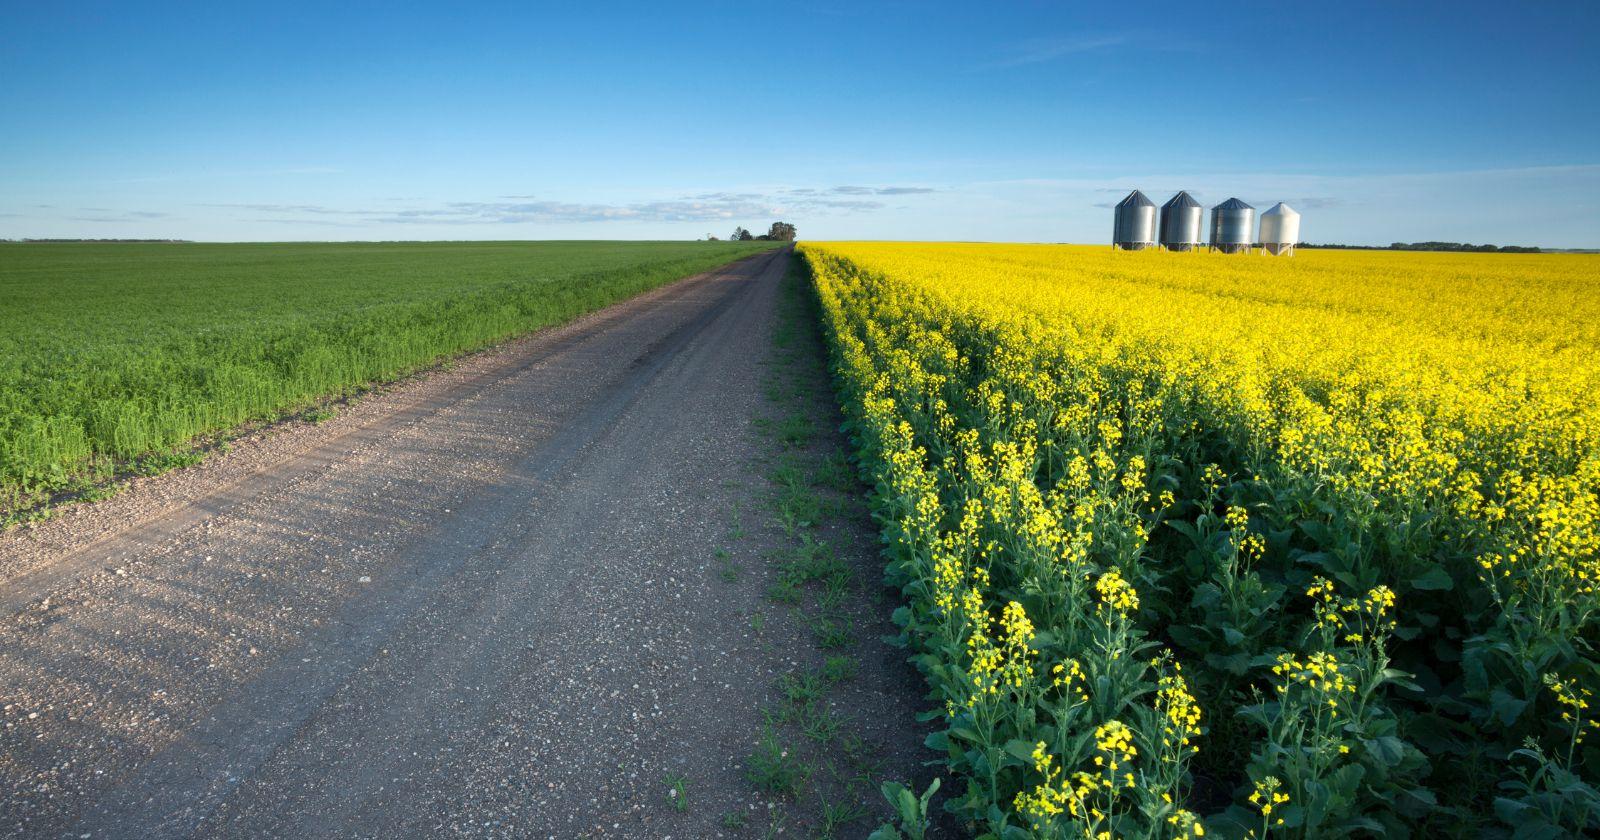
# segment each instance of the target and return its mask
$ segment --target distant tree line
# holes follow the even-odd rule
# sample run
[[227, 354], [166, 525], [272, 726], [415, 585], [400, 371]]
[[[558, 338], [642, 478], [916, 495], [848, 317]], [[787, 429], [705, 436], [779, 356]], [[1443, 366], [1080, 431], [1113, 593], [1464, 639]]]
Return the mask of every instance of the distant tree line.
[[23, 238], [21, 239], [0, 239], [0, 242], [17, 243], [187, 243], [192, 241], [180, 239], [127, 239], [105, 238]]
[[776, 241], [793, 242], [796, 237], [796, 228], [793, 224], [781, 221], [772, 223], [767, 233], [760, 235], [754, 235], [740, 225], [729, 238], [733, 241]]
[[1411, 243], [1396, 242], [1386, 246], [1298, 243], [1296, 248], [1311, 249], [1391, 250], [1408, 251], [1474, 252], [1485, 253], [1540, 253], [1541, 249], [1536, 246], [1497, 246], [1490, 244], [1476, 245], [1465, 243], [1427, 241]]

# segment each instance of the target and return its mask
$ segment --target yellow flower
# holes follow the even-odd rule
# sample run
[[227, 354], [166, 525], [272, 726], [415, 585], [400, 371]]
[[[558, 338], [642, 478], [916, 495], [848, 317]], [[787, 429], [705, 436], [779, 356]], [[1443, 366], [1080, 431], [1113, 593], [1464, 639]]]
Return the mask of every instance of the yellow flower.
[[1096, 590], [1103, 605], [1120, 615], [1125, 617], [1140, 607], [1137, 593], [1133, 588], [1121, 575], [1120, 570], [1112, 569], [1100, 576], [1095, 585]]
[[1255, 781], [1253, 790], [1248, 799], [1251, 804], [1256, 807], [1264, 817], [1270, 817], [1276, 808], [1289, 802], [1290, 798], [1287, 794], [1280, 792], [1281, 783], [1279, 779], [1274, 776], [1268, 776]]

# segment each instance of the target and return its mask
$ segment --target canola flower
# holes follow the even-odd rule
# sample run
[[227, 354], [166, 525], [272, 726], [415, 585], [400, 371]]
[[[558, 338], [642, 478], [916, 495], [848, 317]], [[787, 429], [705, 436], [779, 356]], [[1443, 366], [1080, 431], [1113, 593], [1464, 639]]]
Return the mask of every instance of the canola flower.
[[1163, 743], [1168, 749], [1183, 752], [1193, 752], [1197, 750], [1192, 741], [1199, 736], [1202, 711], [1195, 697], [1190, 693], [1180, 665], [1174, 664], [1173, 672], [1160, 678], [1158, 685], [1157, 706], [1165, 716], [1161, 733]]
[[1275, 811], [1281, 812], [1281, 808], [1289, 803], [1291, 798], [1280, 790], [1282, 783], [1277, 777], [1267, 776], [1254, 782], [1254, 788], [1248, 798], [1249, 803], [1259, 812], [1262, 820], [1260, 834], [1261, 838], [1267, 836], [1273, 828], [1284, 825], [1283, 816], [1274, 816]]
[[[1589, 257], [1308, 252], [1290, 261], [1049, 246], [898, 243], [806, 243], [801, 250], [814, 279], [845, 402], [871, 475], [894, 577], [907, 593], [906, 627], [949, 714], [952, 771], [979, 776], [966, 814], [1001, 834], [1014, 816], [1040, 837], [1189, 831], [1184, 762], [1204, 743], [1201, 713], [1176, 662], [1147, 649], [1177, 641], [1206, 656], [1195, 684], [1235, 679], [1245, 670], [1318, 722], [1297, 736], [1282, 727], [1264, 738], [1316, 748], [1315, 773], [1365, 758], [1338, 734], [1347, 726], [1392, 725], [1390, 640], [1427, 632], [1476, 656], [1546, 661], [1579, 673], [1600, 614], [1600, 301], [1594, 290], [1600, 261]], [[1170, 638], [1160, 623], [1187, 611], [1197, 572], [1234, 625]], [[1275, 828], [1289, 792], [1305, 790], [1306, 777], [1283, 769], [1268, 792], [1243, 779], [1239, 793]], [[1486, 737], [1514, 745], [1535, 724], [1501, 719], [1504, 708], [1475, 712]], [[1032, 765], [997, 767], [1005, 743], [1041, 744]], [[1534, 684], [1473, 686], [1459, 701], [1512, 691], [1533, 709]], [[1305, 581], [1303, 556], [1328, 571], [1302, 586], [1310, 607], [1270, 580]], [[1119, 735], [1137, 754], [1119, 759], [1121, 779], [1096, 771], [1117, 754], [1101, 744]], [[1173, 550], [1169, 524], [1193, 536], [1192, 548]], [[961, 738], [990, 758], [973, 764]]]
[[1563, 679], [1554, 674], [1544, 674], [1543, 681], [1553, 695], [1560, 709], [1559, 716], [1571, 733], [1569, 745], [1568, 759], [1570, 763], [1572, 754], [1582, 744], [1590, 732], [1600, 728], [1600, 723], [1589, 714], [1592, 692], [1579, 684], [1576, 678]]
[[1116, 568], [1108, 571], [1097, 580], [1095, 587], [1103, 606], [1121, 617], [1126, 618], [1139, 607], [1138, 594]]

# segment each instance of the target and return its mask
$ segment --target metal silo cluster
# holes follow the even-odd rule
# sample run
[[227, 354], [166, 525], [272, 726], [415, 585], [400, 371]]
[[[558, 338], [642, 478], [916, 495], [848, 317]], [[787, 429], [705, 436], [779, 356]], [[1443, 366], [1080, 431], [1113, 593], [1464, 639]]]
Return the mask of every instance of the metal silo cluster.
[[1292, 254], [1299, 237], [1300, 215], [1281, 201], [1261, 215], [1258, 239], [1255, 208], [1235, 197], [1212, 207], [1208, 240], [1201, 241], [1204, 208], [1186, 191], [1180, 191], [1158, 209], [1140, 190], [1135, 190], [1114, 207], [1113, 248], [1140, 250], [1157, 245], [1171, 251], [1192, 251], [1207, 243], [1211, 250], [1227, 253], [1249, 253], [1258, 242], [1264, 253], [1275, 255]]

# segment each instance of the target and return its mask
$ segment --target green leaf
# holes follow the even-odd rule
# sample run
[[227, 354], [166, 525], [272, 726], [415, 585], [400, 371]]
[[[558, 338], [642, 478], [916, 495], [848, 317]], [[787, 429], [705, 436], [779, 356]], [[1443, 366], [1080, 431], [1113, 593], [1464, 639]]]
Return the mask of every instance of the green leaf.
[[1204, 648], [1206, 639], [1205, 635], [1189, 625], [1168, 625], [1167, 630], [1173, 641], [1182, 646], [1194, 649]]
[[915, 824], [920, 816], [917, 798], [910, 790], [902, 786], [898, 791], [896, 805], [903, 824]]
[[1412, 674], [1396, 669], [1389, 668], [1382, 671], [1381, 675], [1385, 683], [1412, 691], [1423, 692], [1422, 687], [1411, 680]]
[[1201, 543], [1201, 537], [1192, 524], [1178, 520], [1168, 520], [1163, 523], [1188, 537], [1196, 543]]
[[1005, 744], [1005, 752], [1028, 765], [1033, 764], [1033, 756], [1034, 744], [1018, 739], [1012, 739]]
[[1490, 705], [1494, 716], [1507, 726], [1514, 724], [1521, 716], [1528, 705], [1527, 701], [1514, 697], [1503, 689], [1497, 688], [1490, 693]]
[[1205, 657], [1206, 663], [1215, 668], [1237, 676], [1245, 674], [1249, 670], [1250, 658], [1246, 653], [1236, 653], [1228, 655], [1210, 654]]
[[1352, 816], [1340, 821], [1340, 826], [1345, 832], [1352, 833], [1357, 829], [1365, 830], [1375, 836], [1384, 836], [1384, 826], [1375, 820], [1362, 816]]
[[1398, 738], [1391, 736], [1384, 736], [1365, 740], [1364, 745], [1367, 752], [1380, 764], [1391, 767], [1397, 764], [1404, 758], [1406, 751], [1406, 744]]
[[1438, 801], [1436, 795], [1429, 789], [1420, 787], [1418, 788], [1412, 788], [1402, 791], [1403, 795], [1407, 796], [1429, 806], [1437, 805]]
[[949, 735], [953, 737], [975, 743], [982, 741], [980, 734], [975, 730], [969, 727], [951, 727], [948, 731]]
[[1447, 591], [1453, 589], [1453, 580], [1447, 571], [1441, 566], [1434, 566], [1423, 574], [1411, 580], [1409, 584], [1412, 589], [1427, 591]]
[[1515, 826], [1520, 823], [1527, 811], [1531, 810], [1532, 806], [1524, 802], [1503, 797], [1497, 797], [1494, 801], [1494, 809], [1496, 814], [1502, 821]]

